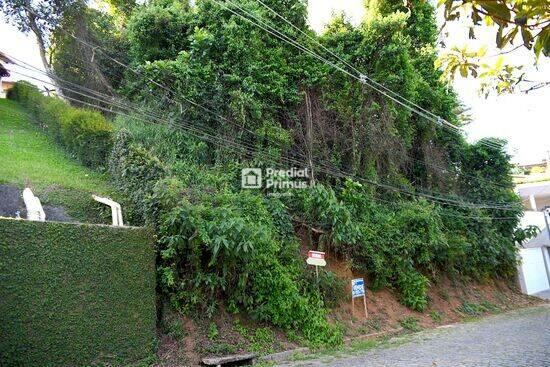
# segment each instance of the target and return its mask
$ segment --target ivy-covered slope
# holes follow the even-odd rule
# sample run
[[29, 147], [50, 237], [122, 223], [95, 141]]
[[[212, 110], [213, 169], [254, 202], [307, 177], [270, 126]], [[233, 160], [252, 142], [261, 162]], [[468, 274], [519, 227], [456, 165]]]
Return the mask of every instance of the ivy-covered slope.
[[[108, 51], [131, 64], [131, 69], [113, 79], [113, 85], [120, 85], [119, 92], [155, 115], [155, 125], [141, 109], [135, 116], [117, 117], [111, 139], [108, 168], [113, 182], [133, 200], [139, 220], [151, 222], [158, 234], [158, 269], [160, 290], [173, 307], [185, 313], [213, 315], [221, 304], [232, 312], [243, 312], [255, 318], [304, 335], [310, 342], [338, 342], [342, 333], [325, 319], [332, 278], [324, 274], [317, 287], [306, 281], [309, 273], [299, 254], [298, 228], [310, 233], [306, 246], [331, 250], [371, 278], [370, 287], [395, 287], [405, 305], [417, 310], [425, 309], [430, 279], [441, 272], [466, 278], [507, 277], [515, 272], [516, 252], [514, 233], [520, 211], [512, 187], [509, 157], [494, 139], [470, 145], [455, 129], [448, 129], [409, 111], [394, 101], [273, 36], [212, 1], [200, 1], [193, 7], [179, 1], [155, 0], [134, 8], [121, 35], [128, 53], [115, 46]], [[458, 126], [461, 120], [460, 104], [452, 90], [439, 81], [440, 72], [435, 67], [437, 29], [432, 6], [424, 1], [377, 0], [367, 2], [367, 17], [356, 27], [337, 16], [320, 36], [308, 28], [304, 0], [263, 1], [305, 33], [299, 32], [255, 0], [245, 0], [239, 6], [319, 53], [330, 56], [316, 41], [411, 102]], [[299, 164], [312, 168], [318, 185], [280, 197], [267, 195], [268, 191], [240, 189], [241, 167], [284, 168]], [[55, 49], [64, 57], [80, 57], [73, 44], [60, 37]], [[84, 73], [58, 65], [59, 73]], [[435, 195], [452, 200], [430, 200]]]

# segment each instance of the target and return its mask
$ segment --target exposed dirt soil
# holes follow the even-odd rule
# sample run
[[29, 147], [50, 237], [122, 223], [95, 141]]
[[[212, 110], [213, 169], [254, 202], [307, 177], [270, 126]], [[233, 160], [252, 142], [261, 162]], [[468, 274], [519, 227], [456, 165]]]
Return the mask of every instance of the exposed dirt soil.
[[444, 277], [431, 287], [429, 291], [429, 303], [427, 308], [422, 312], [413, 311], [400, 304], [397, 296], [390, 288], [374, 292], [367, 291], [367, 303], [368, 317], [365, 319], [362, 299], [356, 299], [354, 311], [352, 315], [351, 300], [342, 304], [329, 315], [331, 319], [345, 326], [346, 335], [352, 337], [377, 332], [394, 330], [402, 326], [410, 327], [411, 323], [420, 328], [430, 328], [452, 323], [473, 317], [497, 313], [518, 308], [533, 306], [545, 302], [542, 300], [521, 294], [516, 286], [505, 281], [489, 280], [485, 283], [470, 282], [466, 283], [454, 283]]
[[[417, 330], [424, 328], [431, 328], [477, 317], [544, 303], [541, 299], [524, 295], [519, 290], [517, 285], [509, 281], [490, 279], [483, 283], [476, 282], [452, 281], [445, 276], [433, 280], [428, 294], [429, 300], [428, 307], [422, 312], [413, 311], [399, 303], [398, 294], [391, 289], [384, 289], [372, 292], [369, 288], [370, 281], [367, 275], [353, 272], [348, 262], [337, 260], [331, 253], [327, 252], [327, 269], [346, 281], [346, 294], [351, 295], [351, 279], [364, 277], [367, 290], [367, 305], [368, 317], [365, 318], [364, 306], [361, 298], [355, 300], [355, 309], [351, 308], [351, 298], [342, 301], [338, 307], [329, 311], [329, 322], [342, 326], [346, 339], [378, 333], [391, 332], [401, 328]], [[159, 362], [158, 366], [198, 366], [203, 357], [253, 352], [263, 355], [301, 347], [299, 341], [291, 340], [281, 331], [269, 326], [252, 322], [242, 315], [233, 315], [222, 310], [213, 319], [201, 318], [191, 319], [171, 314], [164, 317], [163, 326], [159, 331], [160, 347], [158, 352]], [[312, 243], [317, 243], [318, 234], [295, 228], [302, 244], [301, 253], [305, 261], [308, 249], [314, 249]], [[180, 332], [174, 331], [173, 324], [178, 324], [184, 329]]]
[[174, 314], [170, 312], [163, 317], [164, 320], [158, 330], [159, 348], [157, 352], [158, 362], [156, 366], [170, 367], [174, 366], [199, 366], [203, 357], [219, 356], [252, 352], [260, 354], [267, 354], [295, 348], [300, 345], [289, 342], [282, 332], [270, 326], [253, 322], [238, 315], [233, 315], [222, 310], [213, 318], [197, 318], [193, 319]]
[[[433, 282], [429, 291], [429, 304], [425, 312], [415, 312], [400, 304], [396, 293], [389, 289], [385, 289], [374, 292], [367, 290], [367, 301], [368, 317], [365, 319], [362, 299], [356, 299], [353, 315], [350, 300], [343, 301], [339, 307], [330, 311], [329, 316], [331, 322], [341, 325], [345, 331], [345, 336], [351, 338], [379, 332], [389, 332], [402, 327], [431, 328], [471, 318], [544, 303], [543, 300], [521, 294], [515, 284], [500, 280], [489, 280], [485, 283], [471, 282], [453, 282], [446, 277]], [[174, 317], [179, 318], [182, 329], [181, 335], [173, 331], [159, 330], [160, 345], [158, 350], [159, 366], [198, 366], [203, 357], [253, 352], [260, 354], [267, 354], [296, 348], [302, 346], [297, 342], [288, 340], [284, 333], [269, 326], [255, 323], [239, 315], [233, 315], [223, 311], [212, 318], [191, 319], [172, 315], [171, 320], [163, 324], [174, 324]], [[332, 260], [328, 268], [343, 279], [350, 280], [355, 277], [364, 277], [368, 288], [369, 280], [361, 274], [354, 274], [346, 263]], [[348, 295], [350, 286], [348, 281]]]

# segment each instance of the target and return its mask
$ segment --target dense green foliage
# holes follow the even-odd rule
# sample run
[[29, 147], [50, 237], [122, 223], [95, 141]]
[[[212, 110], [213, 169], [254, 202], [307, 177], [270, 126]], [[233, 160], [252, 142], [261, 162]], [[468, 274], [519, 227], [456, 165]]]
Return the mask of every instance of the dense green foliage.
[[119, 187], [140, 204], [139, 210], [145, 220], [149, 220], [157, 228], [159, 256], [158, 267], [159, 285], [170, 302], [177, 310], [194, 313], [198, 312], [212, 316], [221, 302], [232, 312], [243, 311], [259, 321], [267, 321], [286, 330], [300, 330], [310, 343], [339, 343], [342, 333], [327, 324], [322, 302], [316, 290], [303, 283], [304, 265], [299, 259], [299, 243], [293, 235], [292, 224], [281, 202], [264, 198], [256, 193], [234, 192], [230, 189], [232, 179], [216, 173], [207, 174], [205, 169], [191, 159], [183, 162], [177, 152], [177, 145], [172, 145], [172, 151], [154, 143], [163, 152], [171, 171], [157, 157], [140, 145], [140, 141], [146, 136], [149, 143], [153, 140], [151, 132], [156, 131], [157, 140], [167, 136], [168, 131], [161, 127], [147, 128], [147, 134], [143, 135], [144, 126], [126, 123], [127, 130], [121, 130], [117, 136], [110, 162], [110, 170]]
[[[79, 104], [73, 100], [74, 104], [83, 106], [96, 105], [104, 108], [108, 108], [107, 104], [94, 96], [88, 96], [83, 92], [82, 87], [86, 88], [84, 91], [96, 91], [114, 96], [116, 91], [122, 81], [124, 69], [120, 65], [109, 63], [108, 56], [113, 55], [122, 61], [127, 61], [125, 57], [128, 44], [119, 32], [115, 31], [117, 18], [86, 6], [84, 2], [79, 2], [66, 11], [59, 25], [53, 33], [50, 40], [52, 44], [50, 51], [51, 65], [57, 77], [63, 80], [61, 84], [63, 95], [84, 102]], [[87, 44], [97, 45], [96, 49], [89, 48]], [[100, 51], [104, 49], [108, 50], [109, 55]]]
[[[518, 202], [512, 190], [509, 156], [491, 140], [471, 145], [457, 132], [425, 120], [357, 81], [285, 43], [211, 1], [198, 1], [195, 7], [173, 0], [156, 0], [132, 7], [121, 42], [129, 46], [123, 57], [132, 65], [120, 81], [120, 75], [109, 84], [120, 85], [119, 92], [153, 114], [158, 125], [142, 122], [152, 116], [139, 112], [133, 117], [118, 117], [115, 124], [118, 130], [112, 151], [107, 144], [100, 149], [109, 159], [110, 176], [137, 207], [141, 220], [150, 222], [158, 236], [158, 276], [161, 292], [177, 310], [211, 316], [220, 305], [287, 329], [299, 330], [312, 343], [337, 343], [341, 336], [337, 328], [326, 323], [326, 308], [338, 302], [337, 292], [326, 291], [329, 286], [341, 287], [331, 274], [325, 275], [314, 285], [300, 255], [300, 247], [329, 249], [352, 264], [354, 270], [369, 276], [369, 287], [395, 287], [405, 305], [420, 311], [426, 307], [430, 279], [440, 273], [470, 277], [511, 276], [517, 263], [514, 236], [519, 210], [498, 209]], [[306, 3], [301, 0], [263, 0], [304, 32], [300, 33], [254, 0], [239, 1], [239, 6], [320, 53], [331, 58], [312, 38], [394, 91], [453, 124], [460, 124], [459, 104], [453, 92], [440, 82], [440, 72], [435, 69], [437, 29], [432, 6], [422, 1], [375, 0], [367, 2], [368, 16], [356, 27], [336, 16], [320, 36], [307, 27]], [[312, 169], [317, 185], [278, 197], [270, 190], [243, 190], [240, 186], [240, 168], [253, 167], [290, 169], [289, 165], [302, 165]], [[72, 53], [71, 47], [60, 40], [57, 53]], [[493, 204], [490, 209], [464, 202]], [[444, 194], [448, 201], [430, 199]]]
[[113, 136], [113, 126], [98, 112], [85, 109], [71, 107], [66, 103], [56, 98], [43, 96], [37, 88], [25, 82], [17, 82], [8, 94], [8, 98], [19, 102], [33, 114], [39, 124], [47, 130], [49, 134], [73, 156], [87, 166], [96, 168], [105, 167], [108, 154], [111, 148]]
[[[336, 179], [325, 169], [315, 169], [326, 165], [371, 180], [389, 184], [411, 192], [443, 193], [456, 202], [468, 201], [512, 204], [518, 202], [512, 191], [509, 158], [501, 149], [488, 147], [481, 142], [471, 146], [458, 134], [428, 122], [375, 93], [348, 77], [311, 58], [209, 1], [199, 2], [194, 9], [171, 1], [155, 1], [135, 11], [129, 21], [128, 35], [132, 45], [130, 56], [144, 78], [127, 80], [125, 91], [131, 98], [141, 98], [154, 108], [163, 91], [147, 79], [153, 78], [170, 87], [177, 97], [207, 102], [207, 107], [247, 129], [236, 129], [228, 123], [222, 123], [194, 105], [186, 105], [184, 110], [170, 99], [163, 98], [163, 112], [171, 121], [190, 120], [232, 142], [245, 142], [261, 149], [249, 165], [285, 167], [281, 158], [309, 157], [319, 185], [295, 194], [291, 199], [282, 198], [282, 214], [320, 230], [324, 235], [312, 239], [314, 246], [331, 248], [371, 276], [374, 287], [393, 286], [399, 290], [403, 303], [419, 311], [426, 307], [429, 278], [440, 271], [455, 275], [479, 278], [512, 275], [515, 267], [514, 231], [519, 210], [481, 209], [414, 200], [408, 195], [374, 186]], [[270, 6], [304, 31], [376, 80], [428, 110], [456, 124], [461, 120], [456, 111], [460, 106], [453, 93], [439, 81], [440, 72], [435, 69], [437, 29], [432, 6], [422, 1], [413, 1], [406, 7], [394, 0], [368, 2], [368, 17], [356, 28], [337, 16], [321, 35], [317, 36], [307, 28], [304, 2], [297, 0], [283, 2], [267, 1]], [[204, 250], [212, 246], [208, 241], [227, 241], [245, 255], [245, 238], [231, 237], [229, 241], [221, 232], [206, 232], [205, 238], [192, 234], [201, 232], [201, 223], [223, 222], [224, 215], [214, 216], [219, 204], [211, 198], [220, 192], [225, 197], [244, 194], [237, 189], [236, 175], [244, 156], [208, 141], [208, 154], [173, 154], [165, 161], [180, 182], [175, 185], [185, 199], [175, 212], [186, 218], [182, 223], [173, 218], [169, 221], [185, 227], [184, 239], [201, 242], [203, 246], [187, 248], [208, 263]], [[243, 8], [307, 45], [313, 43], [253, 0], [239, 3]], [[147, 134], [135, 128], [141, 145], [156, 151], [163, 133]], [[231, 282], [232, 270], [221, 269], [225, 276], [217, 289], [239, 289]], [[215, 184], [209, 177], [202, 164], [210, 165], [219, 176]], [[238, 203], [232, 200], [223, 203], [231, 213], [240, 212]], [[308, 114], [315, 116], [310, 131], [305, 128]], [[175, 227], [160, 226], [169, 239]], [[256, 215], [253, 222], [244, 222], [248, 227], [261, 222], [262, 215]], [[206, 198], [192, 194], [203, 190], [210, 192]], [[144, 83], [151, 88], [145, 96], [140, 90]], [[182, 272], [189, 264], [176, 262]], [[167, 294], [177, 295], [177, 289], [168, 289]], [[195, 299], [209, 298], [203, 293]], [[170, 26], [183, 31], [172, 32]], [[195, 141], [187, 137], [180, 142]]]
[[3, 366], [76, 366], [102, 362], [116, 365], [146, 357], [153, 352], [155, 333], [155, 301], [154, 250], [150, 231], [142, 228], [116, 228], [105, 226], [80, 225], [49, 222], [44, 223], [3, 219], [0, 223], [0, 272], [2, 279], [0, 290], [0, 358]]

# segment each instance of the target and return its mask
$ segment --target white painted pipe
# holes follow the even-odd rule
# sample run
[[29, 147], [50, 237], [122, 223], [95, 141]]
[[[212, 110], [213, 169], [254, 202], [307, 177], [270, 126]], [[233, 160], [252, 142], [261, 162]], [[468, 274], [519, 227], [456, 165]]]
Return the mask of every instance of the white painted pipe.
[[40, 221], [45, 221], [46, 216], [40, 201], [38, 197], [35, 196], [34, 198], [35, 200], [37, 209], [38, 209]]
[[26, 207], [27, 213], [27, 219], [34, 221], [45, 221], [46, 216], [41, 204], [40, 200], [36, 197], [35, 197], [30, 188], [25, 188], [23, 191], [23, 199]]
[[108, 198], [105, 198], [94, 195], [92, 195], [94, 199], [95, 200], [99, 202], [107, 205], [111, 207], [112, 217], [112, 225], [115, 226], [123, 226], [122, 210], [120, 204]]

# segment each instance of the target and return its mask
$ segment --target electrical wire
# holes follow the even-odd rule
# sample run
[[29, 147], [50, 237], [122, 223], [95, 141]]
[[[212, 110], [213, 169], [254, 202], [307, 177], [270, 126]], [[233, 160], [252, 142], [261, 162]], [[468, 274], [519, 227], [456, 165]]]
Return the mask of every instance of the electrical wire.
[[[111, 95], [105, 95], [100, 93], [96, 91], [72, 82], [68, 81], [58, 77], [51, 73], [46, 72], [47, 76], [56, 80], [63, 83], [68, 83], [73, 86], [82, 89], [91, 93], [95, 95], [101, 95], [105, 98], [107, 98], [110, 100], [115, 100], [115, 97]], [[426, 162], [407, 154], [407, 157], [410, 159], [420, 163], [427, 167], [428, 166], [437, 168], [441, 172], [446, 173], [448, 169], [435, 164]], [[507, 188], [506, 186], [497, 184], [485, 179], [464, 173], [461, 173], [462, 176], [469, 177], [479, 181], [485, 182], [491, 185], [496, 187]], [[44, 71], [36, 67], [29, 64], [22, 60], [13, 57], [11, 58], [31, 68], [35, 71], [40, 73], [44, 73]], [[92, 70], [79, 65], [80, 68], [87, 70]], [[211, 134], [217, 133], [211, 129], [210, 129]], [[163, 102], [166, 98], [166, 95], [163, 96]], [[437, 192], [428, 191], [433, 194]], [[121, 77], [120, 74], [115, 77]], [[109, 75], [114, 76], [113, 73]], [[493, 204], [499, 204], [497, 203], [490, 203]], [[249, 146], [252, 144], [248, 144]]]
[[[216, 0], [210, 0], [234, 14], [260, 28], [272, 35], [307, 53], [328, 65], [340, 71], [370, 87], [397, 103], [422, 117], [430, 121], [435, 122], [444, 127], [452, 129], [456, 132], [462, 132], [459, 128], [438, 116], [428, 111], [424, 110], [437, 118], [435, 120], [424, 112], [415, 109], [393, 96], [379, 89], [375, 86], [367, 82], [368, 80], [373, 81], [367, 75], [362, 73], [355, 68], [352, 68], [360, 75], [355, 75], [317, 54], [277, 29], [271, 26], [250, 12], [244, 9], [231, 0], [226, 0], [231, 4], [261, 24], [259, 24], [228, 7], [220, 1]], [[499, 149], [502, 147], [491, 142], [481, 140], [481, 144], [489, 146], [495, 149]], [[387, 90], [392, 94], [404, 99], [410, 103], [412, 102], [385, 87], [382, 84], [375, 82]], [[342, 62], [347, 63], [339, 57], [331, 52], [332, 55], [337, 57]], [[285, 19], [290, 25], [290, 22]], [[280, 14], [279, 16], [284, 19]]]
[[[357, 179], [370, 183], [389, 190], [395, 190], [408, 195], [418, 195], [442, 203], [453, 203], [470, 207], [487, 208], [500, 209], [509, 208], [503, 206], [499, 207], [486, 205], [475, 206], [475, 204], [469, 203], [463, 201], [451, 200], [436, 196], [417, 193], [412, 193], [407, 190], [401, 189], [388, 185], [355, 177]], [[138, 72], [115, 59], [110, 57], [107, 55], [111, 60], [119, 65], [129, 69], [138, 75], [143, 76]], [[161, 88], [176, 94], [174, 91], [151, 79], [148, 80]], [[334, 174], [335, 170], [331, 170], [321, 165], [321, 171], [322, 171], [328, 174]], [[89, 47], [93, 47], [97, 50], [99, 46], [93, 46], [73, 35], [72, 36], [76, 39], [82, 42]], [[337, 171], [338, 175], [349, 175], [351, 174], [341, 171]], [[228, 120], [216, 114], [216, 115], [224, 120], [230, 122]], [[193, 101], [192, 105], [201, 106]], [[207, 109], [209, 111], [215, 114], [215, 112]]]
[[[471, 203], [466, 202], [462, 200], [453, 200], [439, 196], [423, 193], [413, 193], [406, 189], [401, 188], [397, 188], [393, 186], [369, 180], [364, 179], [347, 172], [339, 170], [335, 171], [334, 168], [328, 168], [324, 166], [321, 166], [320, 171], [333, 176], [336, 172], [339, 177], [343, 178], [347, 176], [352, 177], [357, 180], [369, 183], [375, 185], [385, 189], [398, 191], [405, 194], [414, 196], [418, 195], [437, 202], [450, 204], [451, 203], [461, 205], [472, 208], [503, 209], [503, 210], [512, 206], [482, 205]], [[298, 163], [303, 164], [303, 162], [294, 160], [293, 163]]]
[[[66, 98], [72, 101], [82, 104], [87, 105], [94, 108], [98, 108], [105, 111], [122, 115], [130, 118], [134, 118], [144, 122], [150, 122], [147, 120], [145, 120], [138, 117], [117, 111], [113, 111], [112, 109], [107, 109], [76, 98], [66, 96]], [[476, 216], [466, 216], [448, 213], [444, 213], [443, 216], [448, 216], [459, 217], [468, 219], [489, 220], [487, 219], [500, 220], [509, 220], [516, 219], [516, 217], [496, 217], [486, 216], [482, 217]], [[186, 132], [200, 139], [206, 139], [210, 142], [219, 145], [219, 139], [208, 139], [204, 136], [198, 135], [191, 131], [186, 130]], [[404, 203], [393, 202], [385, 200], [378, 198], [373, 198], [373, 200], [395, 206], [403, 207]], [[257, 156], [254, 153], [252, 156], [253, 157]], [[245, 150], [245, 153], [251, 153], [249, 152]], [[44, 83], [46, 81], [40, 80]]]
[[[285, 36], [276, 30], [274, 31], [278, 33], [274, 33], [260, 26], [260, 27], [269, 33], [282, 39], [286, 42], [290, 42], [296, 47], [327, 63], [341, 71], [353, 77], [356, 77], [354, 75], [323, 58]], [[91, 48], [95, 51], [99, 51], [105, 55], [108, 59], [142, 77], [144, 76], [134, 69], [112, 57], [105, 53], [101, 47], [97, 45], [92, 45], [69, 32], [68, 32], [62, 28], [59, 28], [65, 33], [69, 35], [79, 42]], [[187, 102], [200, 107], [204, 110], [227, 122], [232, 124], [253, 134], [257, 135], [256, 133], [236, 124], [211, 110], [193, 101], [188, 99], [184, 96], [179, 96]], [[175, 95], [177, 94], [175, 91], [165, 86], [150, 78], [145, 78], [155, 85]], [[258, 26], [256, 23], [241, 15], [217, 1], [213, 0], [213, 1], [234, 14]], [[266, 137], [259, 136], [263, 139]], [[440, 195], [442, 193], [436, 193]], [[239, 9], [243, 9], [239, 7]]]

